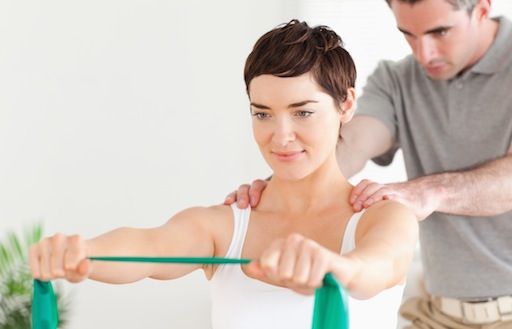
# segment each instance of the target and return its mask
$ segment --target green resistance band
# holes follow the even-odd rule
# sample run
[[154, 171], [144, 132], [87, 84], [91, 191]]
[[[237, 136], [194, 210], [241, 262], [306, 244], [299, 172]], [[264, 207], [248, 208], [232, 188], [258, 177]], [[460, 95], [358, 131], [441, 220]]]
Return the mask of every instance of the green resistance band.
[[[332, 274], [328, 273], [324, 278], [322, 287], [316, 290], [312, 325], [312, 329], [349, 329], [348, 299], [346, 289], [338, 283]], [[58, 313], [56, 297], [50, 280], [46, 282], [35, 279], [34, 283], [32, 313], [32, 329], [56, 329], [58, 325]], [[91, 257], [90, 260], [101, 261], [136, 262], [169, 263], [194, 264], [246, 264], [252, 261], [248, 259], [218, 258], [188, 257], [107, 257]]]

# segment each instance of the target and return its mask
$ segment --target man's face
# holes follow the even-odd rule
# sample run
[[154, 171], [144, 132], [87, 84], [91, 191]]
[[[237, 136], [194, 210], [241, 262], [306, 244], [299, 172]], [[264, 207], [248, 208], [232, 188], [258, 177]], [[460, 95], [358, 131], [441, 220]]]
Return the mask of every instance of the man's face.
[[395, 0], [391, 3], [391, 8], [396, 20], [398, 29], [403, 33], [416, 59], [430, 77], [435, 80], [446, 80], [452, 78], [462, 71], [476, 63], [485, 51], [481, 49], [479, 38], [482, 38], [482, 19], [477, 19], [477, 7], [470, 14], [465, 10], [455, 10], [452, 5], [443, 0], [424, 0], [412, 5]]

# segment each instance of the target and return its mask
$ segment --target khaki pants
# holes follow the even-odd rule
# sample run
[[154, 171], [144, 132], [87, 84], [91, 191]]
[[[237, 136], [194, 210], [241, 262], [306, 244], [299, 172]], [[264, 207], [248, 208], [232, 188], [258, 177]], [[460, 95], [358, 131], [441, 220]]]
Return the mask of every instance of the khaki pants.
[[441, 313], [439, 309], [433, 305], [431, 301], [420, 297], [413, 297], [406, 300], [402, 305], [399, 312], [401, 316], [412, 323], [402, 329], [512, 329], [512, 321], [496, 322], [485, 324], [466, 324], [457, 319]]

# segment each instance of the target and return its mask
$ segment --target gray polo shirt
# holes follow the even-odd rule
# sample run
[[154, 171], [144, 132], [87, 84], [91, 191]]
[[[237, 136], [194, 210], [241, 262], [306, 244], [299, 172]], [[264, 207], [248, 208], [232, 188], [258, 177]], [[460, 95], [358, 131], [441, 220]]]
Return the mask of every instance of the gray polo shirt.
[[[467, 168], [507, 154], [512, 141], [512, 23], [504, 17], [499, 17], [500, 27], [494, 43], [484, 57], [475, 65], [461, 75], [448, 81], [435, 81], [429, 78], [411, 55], [398, 62], [382, 61], [370, 77], [357, 104], [356, 115], [370, 115], [380, 120], [390, 129], [395, 141], [394, 147], [383, 155], [373, 160], [380, 165], [389, 165], [397, 149], [402, 148], [408, 177], [412, 178], [433, 173]], [[428, 291], [434, 295], [458, 298], [477, 298], [512, 294], [512, 211], [498, 216], [486, 218], [457, 216], [435, 213], [420, 223], [420, 239], [426, 286]]]

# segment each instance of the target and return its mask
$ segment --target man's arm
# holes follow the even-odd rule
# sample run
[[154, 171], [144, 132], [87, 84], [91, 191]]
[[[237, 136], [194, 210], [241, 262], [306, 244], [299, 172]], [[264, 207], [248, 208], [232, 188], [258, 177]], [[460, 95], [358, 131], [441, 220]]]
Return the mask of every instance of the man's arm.
[[494, 216], [512, 210], [512, 154], [509, 150], [509, 154], [501, 158], [490, 161], [471, 170], [435, 175], [428, 179], [430, 184], [443, 187], [442, 199], [437, 211], [450, 214], [455, 214], [473, 216]]
[[509, 149], [509, 154], [505, 156], [488, 162], [471, 169], [454, 172], [447, 172], [423, 176], [406, 182], [384, 185], [368, 181], [362, 181], [353, 191], [353, 198], [354, 209], [359, 210], [368, 207], [373, 203], [382, 199], [392, 199], [403, 203], [413, 209], [419, 220], [423, 219], [435, 211], [455, 215], [478, 216], [494, 216], [512, 210], [512, 153]]
[[393, 137], [386, 125], [376, 118], [369, 116], [362, 115], [355, 117], [341, 128], [341, 135], [342, 141], [338, 143], [337, 152], [338, 163], [345, 177], [349, 178], [363, 169], [367, 161], [384, 153], [392, 147], [393, 143]]

